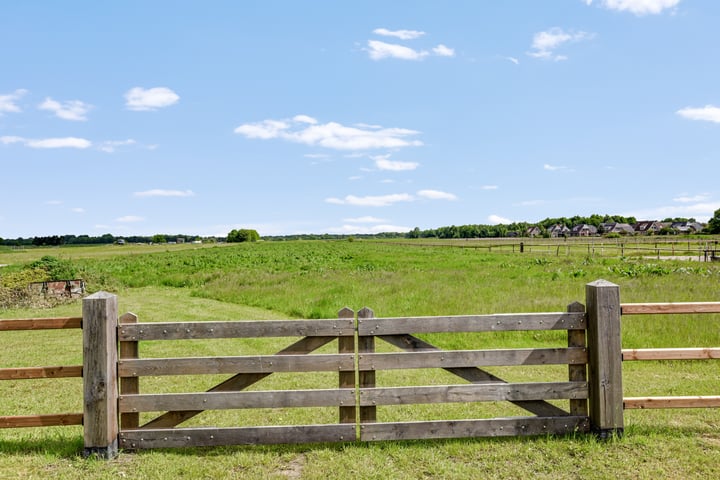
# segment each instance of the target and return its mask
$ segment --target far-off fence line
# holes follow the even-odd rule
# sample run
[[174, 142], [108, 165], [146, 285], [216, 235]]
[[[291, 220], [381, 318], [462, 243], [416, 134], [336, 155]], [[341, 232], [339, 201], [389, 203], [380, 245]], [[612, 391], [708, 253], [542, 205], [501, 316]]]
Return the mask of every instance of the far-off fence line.
[[668, 259], [675, 257], [681, 259], [694, 259], [700, 261], [720, 261], [720, 248], [718, 240], [698, 239], [682, 239], [654, 237], [632, 237], [608, 238], [576, 237], [544, 239], [540, 238], [502, 238], [430, 239], [418, 239], [411, 242], [383, 242], [389, 244], [419, 247], [446, 247], [472, 249], [494, 253], [547, 255], [556, 256], [585, 255], [589, 257], [650, 257]]
[[[589, 433], [605, 438], [624, 433], [624, 408], [719, 407], [720, 396], [623, 398], [622, 360], [695, 359], [718, 359], [720, 348], [621, 350], [621, 316], [642, 313], [720, 313], [720, 303], [620, 304], [619, 286], [600, 280], [587, 284], [585, 304], [571, 303], [565, 312], [382, 318], [366, 307], [357, 312], [344, 308], [335, 319], [140, 323], [134, 314], [117, 315], [117, 296], [102, 291], [83, 299], [83, 414], [0, 418], [0, 427], [77, 424], [82, 419], [85, 454], [112, 458], [121, 449], [322, 442], [342, 442]], [[215, 357], [140, 358], [140, 343], [182, 340], [255, 339], [274, 337], [299, 338], [282, 349], [264, 354]], [[337, 422], [302, 425], [248, 425], [185, 427], [180, 425], [207, 411], [258, 409], [313, 408], [337, 408]], [[564, 344], [549, 348], [522, 348], [446, 350], [418, 336], [430, 334], [432, 339], [447, 335], [530, 331], [566, 331]], [[423, 405], [478, 404], [486, 402], [506, 402], [525, 413], [511, 417], [473, 418], [473, 408], [464, 409], [465, 418], [401, 421], [382, 418], [388, 408]], [[142, 377], [166, 377], [180, 375], [230, 375], [204, 392], [171, 393], [141, 393]], [[262, 381], [275, 374], [301, 375], [316, 372], [337, 376], [337, 387], [257, 390]], [[500, 367], [504, 370], [566, 366], [565, 379], [536, 382], [512, 382], [490, 372], [487, 368]], [[456, 382], [443, 384], [395, 385], [381, 372], [410, 372], [419, 369], [440, 369]], [[40, 378], [78, 373], [76, 367], [0, 369], [0, 380]], [[78, 328], [80, 319], [0, 320], [0, 331], [66, 325]], [[388, 345], [378, 351], [378, 342]], [[163, 412], [153, 418], [148, 412]]]

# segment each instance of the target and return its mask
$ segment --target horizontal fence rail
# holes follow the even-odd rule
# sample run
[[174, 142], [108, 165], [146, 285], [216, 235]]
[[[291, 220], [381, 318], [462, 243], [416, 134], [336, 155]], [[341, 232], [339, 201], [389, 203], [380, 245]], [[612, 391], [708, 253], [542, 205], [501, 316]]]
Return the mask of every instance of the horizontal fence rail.
[[680, 302], [678, 303], [625, 303], [621, 304], [621, 309], [622, 315], [657, 314], [685, 314], [720, 313], [720, 302]]
[[0, 331], [38, 330], [57, 329], [73, 329], [82, 327], [82, 317], [63, 317], [59, 318], [45, 318], [23, 319], [0, 319]]
[[[9, 380], [21, 380], [71, 378], [83, 378], [83, 365], [74, 365], [72, 366], [51, 366], [0, 368], [0, 381]], [[60, 413], [54, 414], [0, 416], [0, 428], [18, 428], [83, 425], [83, 413]], [[5, 319], [0, 319], [0, 332], [21, 331], [56, 330], [61, 329], [82, 329], [82, 317], [58, 317], [56, 318]]]
[[124, 324], [119, 327], [118, 341], [165, 340], [239, 338], [276, 337], [311, 336], [353, 336], [355, 328], [353, 319], [340, 319], [338, 320], [319, 320], [297, 321], [293, 320], [273, 321], [238, 321], [208, 322], [159, 323], [149, 324]]
[[566, 312], [561, 313], [543, 313], [455, 316], [382, 318], [358, 319], [358, 334], [362, 336], [373, 335], [384, 335], [401, 334], [409, 332], [417, 333], [460, 333], [475, 332], [547, 330], [582, 330], [586, 329], [584, 312]]

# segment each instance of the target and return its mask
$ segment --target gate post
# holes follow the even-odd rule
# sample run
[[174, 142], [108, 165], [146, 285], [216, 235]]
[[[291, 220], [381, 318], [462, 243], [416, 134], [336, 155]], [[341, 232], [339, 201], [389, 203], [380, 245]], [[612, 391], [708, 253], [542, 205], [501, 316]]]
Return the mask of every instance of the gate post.
[[84, 409], [83, 413], [84, 437], [84, 457], [95, 455], [109, 460], [118, 454], [118, 411], [117, 407], [118, 395], [117, 374], [118, 346], [117, 342], [118, 308], [117, 296], [106, 292], [98, 292], [83, 299], [83, 319], [82, 323], [83, 337], [83, 375]]
[[588, 363], [589, 415], [592, 430], [602, 438], [608, 438], [614, 434], [621, 436], [624, 430], [623, 409], [621, 332], [621, 311], [618, 286], [605, 280], [598, 280], [586, 285]]

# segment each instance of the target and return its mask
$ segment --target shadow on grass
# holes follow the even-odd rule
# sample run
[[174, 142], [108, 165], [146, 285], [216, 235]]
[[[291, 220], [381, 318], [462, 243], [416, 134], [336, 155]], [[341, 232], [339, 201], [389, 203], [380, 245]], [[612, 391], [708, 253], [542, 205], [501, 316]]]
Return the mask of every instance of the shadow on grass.
[[[564, 435], [502, 437], [487, 437], [388, 441], [258, 445], [242, 445], [134, 450], [123, 450], [120, 454], [141, 456], [155, 452], [180, 456], [194, 456], [210, 458], [243, 452], [274, 454], [302, 454], [318, 451], [342, 452], [351, 449], [370, 449], [385, 450], [399, 447], [412, 449], [439, 448], [455, 445], [475, 445], [479, 447], [527, 444], [559, 443], [574, 444], [596, 444], [600, 446], [611, 443], [640, 441], [660, 437], [672, 438], [689, 437], [699, 437], [710, 433], [717, 434], [717, 430], [709, 426], [701, 427], [658, 425], [631, 425], [626, 428], [623, 436], [601, 439], [592, 434], [577, 433]], [[0, 451], [5, 455], [30, 455], [37, 454], [69, 459], [81, 457], [83, 450], [83, 436], [70, 436], [54, 435], [45, 437], [33, 435], [32, 437], [22, 437], [15, 439], [0, 439]]]
[[454, 445], [471, 445], [484, 446], [516, 444], [520, 443], [527, 444], [556, 441], [563, 442], [592, 442], [605, 443], [590, 434], [569, 434], [563, 435], [529, 436], [507, 437], [484, 437], [412, 440], [365, 441], [349, 442], [292, 444], [254, 445], [239, 445], [208, 447], [186, 447], [145, 450], [123, 451], [122, 454], [141, 455], [156, 452], [180, 456], [197, 456], [209, 458], [242, 452], [246, 452], [270, 454], [304, 454], [321, 451], [341, 452], [353, 449], [358, 450], [364, 449], [389, 450], [397, 448], [421, 449], [430, 448], [441, 448]]

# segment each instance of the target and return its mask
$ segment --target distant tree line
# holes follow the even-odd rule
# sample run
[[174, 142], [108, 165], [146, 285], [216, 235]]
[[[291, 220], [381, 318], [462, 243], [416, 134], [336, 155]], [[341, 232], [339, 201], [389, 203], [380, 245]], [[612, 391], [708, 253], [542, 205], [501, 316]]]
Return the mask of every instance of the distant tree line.
[[64, 235], [42, 236], [30, 237], [26, 238], [20, 237], [13, 239], [6, 239], [0, 238], [0, 245], [9, 246], [49, 246], [72, 245], [89, 245], [112, 244], [122, 240], [127, 243], [165, 243], [169, 241], [174, 241], [179, 238], [191, 241], [202, 238], [194, 235], [182, 235], [158, 234], [151, 236], [115, 236], [108, 233], [100, 236], [78, 235]]
[[[520, 222], [494, 225], [474, 224], [455, 226], [455, 225], [423, 230], [417, 227], [408, 232], [385, 232], [374, 234], [302, 234], [278, 236], [260, 236], [256, 230], [248, 229], [234, 229], [225, 237], [203, 237], [187, 235], [156, 234], [152, 236], [128, 236], [116, 237], [108, 233], [100, 236], [79, 235], [49, 236], [9, 239], [0, 238], [0, 245], [9, 246], [48, 246], [71, 245], [112, 244], [122, 240], [127, 243], [166, 243], [181, 238], [186, 241], [201, 240], [205, 242], [225, 241], [234, 242], [257, 241], [261, 239], [269, 241], [310, 240], [343, 240], [347, 239], [436, 238], [446, 239], [455, 238], [496, 238], [514, 236], [525, 236], [529, 227], [538, 226], [543, 232], [556, 225], [563, 225], [568, 228], [583, 224], [592, 225], [599, 228], [602, 224], [611, 222], [631, 224], [637, 223], [636, 218], [631, 216], [593, 214], [588, 217], [582, 216], [547, 218], [536, 223]], [[720, 209], [717, 209], [708, 223], [703, 233], [720, 234]], [[695, 218], [664, 218], [661, 222], [695, 222]]]

